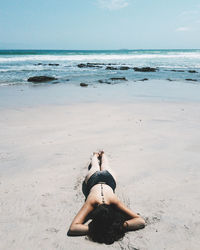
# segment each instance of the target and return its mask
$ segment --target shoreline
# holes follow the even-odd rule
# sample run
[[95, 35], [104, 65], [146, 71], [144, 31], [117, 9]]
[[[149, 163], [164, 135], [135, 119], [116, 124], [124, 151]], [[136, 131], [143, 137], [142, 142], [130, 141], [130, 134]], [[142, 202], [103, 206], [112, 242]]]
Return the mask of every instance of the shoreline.
[[70, 105], [84, 103], [123, 103], [144, 102], [148, 101], [153, 102], [200, 102], [200, 97], [198, 93], [199, 87], [198, 83], [188, 83], [181, 81], [176, 81], [170, 82], [166, 80], [151, 80], [143, 82], [128, 82], [109, 85], [107, 84], [92, 84], [87, 87], [81, 87], [80, 84], [39, 84], [4, 86], [0, 88], [0, 107], [4, 108], [8, 107], [12, 108], [17, 107], [34, 107], [46, 105]]

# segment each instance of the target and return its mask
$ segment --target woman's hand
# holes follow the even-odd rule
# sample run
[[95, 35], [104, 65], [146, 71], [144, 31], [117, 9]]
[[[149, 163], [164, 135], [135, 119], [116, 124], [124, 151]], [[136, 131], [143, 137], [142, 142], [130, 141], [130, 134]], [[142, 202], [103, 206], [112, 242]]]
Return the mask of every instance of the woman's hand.
[[116, 199], [115, 203], [114, 203], [118, 209], [125, 213], [130, 219], [124, 222], [124, 228], [128, 231], [141, 229], [145, 227], [145, 222], [143, 218], [137, 214], [135, 213], [124, 205], [119, 199]]
[[124, 223], [124, 225], [123, 225], [127, 232], [128, 231], [133, 231], [141, 229], [145, 227], [145, 222], [143, 218], [139, 217], [138, 218], [134, 218], [126, 221]]

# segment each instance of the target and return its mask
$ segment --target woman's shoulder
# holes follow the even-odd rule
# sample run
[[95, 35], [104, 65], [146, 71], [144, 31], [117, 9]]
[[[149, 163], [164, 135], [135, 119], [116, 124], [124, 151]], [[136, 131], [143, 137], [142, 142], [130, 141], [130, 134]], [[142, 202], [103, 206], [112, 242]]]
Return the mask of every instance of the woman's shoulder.
[[90, 194], [87, 198], [85, 202], [89, 204], [93, 207], [95, 207], [98, 202], [97, 197], [96, 199], [95, 195]]
[[117, 205], [120, 201], [118, 197], [117, 197], [115, 193], [114, 192], [111, 198], [111, 202], [113, 205]]

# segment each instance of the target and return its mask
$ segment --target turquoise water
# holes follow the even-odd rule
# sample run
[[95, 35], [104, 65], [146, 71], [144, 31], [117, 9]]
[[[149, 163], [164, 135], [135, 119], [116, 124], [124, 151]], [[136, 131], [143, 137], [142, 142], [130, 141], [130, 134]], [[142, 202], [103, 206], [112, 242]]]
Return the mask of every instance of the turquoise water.
[[172, 49], [166, 50], [168, 49], [160, 50], [151, 49], [149, 50], [129, 50], [123, 49], [121, 50], [0, 50], [0, 55], [71, 55], [69, 54], [78, 55], [83, 54], [87, 55], [94, 54], [140, 54], [164, 54], [189, 53], [200, 53], [200, 49]]
[[[200, 81], [200, 50], [196, 49], [197, 50], [103, 50], [99, 51], [95, 50], [90, 50], [86, 51], [82, 50], [6, 50], [0, 50], [0, 86], [24, 85], [30, 85], [31, 83], [27, 82], [28, 77], [43, 75], [56, 77], [58, 80], [53, 83], [62, 84], [79, 84], [82, 82], [93, 85], [99, 85], [99, 79], [109, 83], [111, 77], [124, 77], [130, 82], [137, 81], [146, 78], [150, 80], [162, 80], [169, 79], [177, 81], [182, 81], [189, 78], [195, 80], [199, 83]], [[155, 72], [135, 72], [132, 67], [155, 67], [159, 70]], [[99, 67], [95, 67], [79, 68], [77, 65], [81, 63], [98, 63], [103, 64]], [[116, 70], [106, 70], [107, 65], [117, 68]], [[131, 69], [125, 70], [118, 70], [122, 66], [127, 66]], [[189, 70], [195, 70], [197, 73], [190, 73]], [[123, 82], [118, 81], [113, 83], [123, 84]], [[47, 83], [52, 84], [53, 82]]]

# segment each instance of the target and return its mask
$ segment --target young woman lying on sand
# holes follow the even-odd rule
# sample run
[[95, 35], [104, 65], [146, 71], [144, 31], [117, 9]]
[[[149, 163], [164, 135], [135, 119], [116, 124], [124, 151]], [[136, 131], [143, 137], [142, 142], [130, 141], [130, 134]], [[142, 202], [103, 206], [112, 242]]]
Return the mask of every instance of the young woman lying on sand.
[[[135, 230], [141, 229], [145, 227], [145, 221], [137, 214], [133, 212], [122, 203], [117, 197], [114, 193], [116, 186], [116, 180], [109, 166], [107, 158], [104, 152], [102, 151], [98, 153], [94, 153], [89, 166], [87, 175], [83, 184], [83, 192], [86, 198], [86, 200], [84, 204], [78, 213], [73, 220], [70, 226], [68, 233], [69, 236], [75, 236], [88, 235], [90, 239], [96, 242], [108, 244], [112, 244], [113, 242], [118, 240], [124, 236], [125, 232]], [[85, 223], [90, 219], [92, 220], [89, 224]]]

